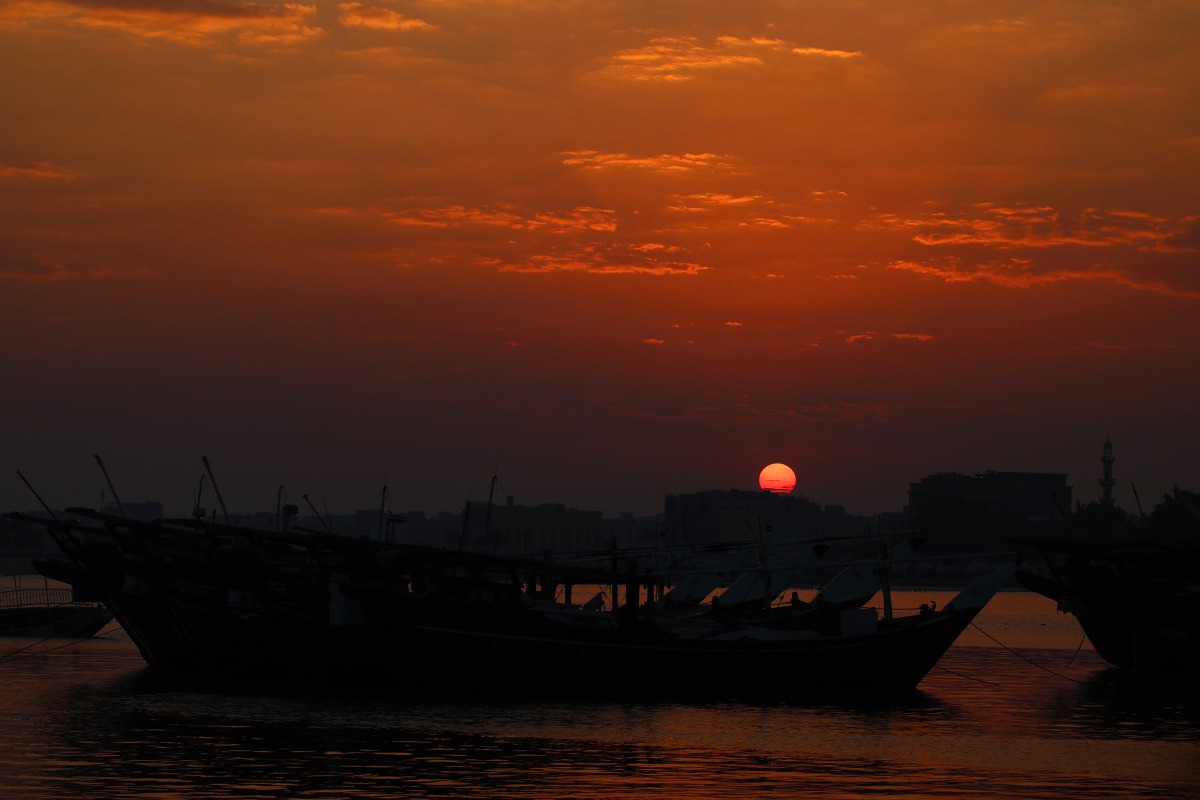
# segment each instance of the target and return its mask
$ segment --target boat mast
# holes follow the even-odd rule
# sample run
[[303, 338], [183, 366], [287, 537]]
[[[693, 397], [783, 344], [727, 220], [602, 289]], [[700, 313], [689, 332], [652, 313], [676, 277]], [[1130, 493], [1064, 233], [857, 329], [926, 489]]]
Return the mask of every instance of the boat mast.
[[102, 460], [99, 454], [93, 454], [104, 476], [121, 516], [124, 517], [125, 513], [123, 507]]
[[231, 524], [227, 510], [214, 477], [212, 471], [209, 461], [206, 456], [202, 456], [202, 461], [216, 495], [223, 514], [225, 518], [226, 524]]
[[20, 470], [17, 470], [17, 474], [53, 520], [58, 521], [57, 517], [48, 505], [21, 472]]
[[888, 544], [884, 544], [884, 562], [880, 574], [880, 582], [881, 590], [884, 606], [884, 620], [891, 620], [893, 617], [893, 610], [891, 588], [892, 549]]
[[490, 483], [487, 508], [486, 506], [484, 525], [483, 540], [485, 547], [488, 540], [490, 521], [495, 488], [498, 481], [498, 475], [494, 473]]
[[385, 514], [387, 499], [387, 486], [385, 481], [381, 494], [381, 498], [379, 522], [378, 538], [379, 542], [384, 540], [384, 530]]
[[197, 520], [201, 520], [207, 515], [202, 505], [202, 493], [206, 475], [202, 474], [199, 479], [196, 498], [192, 513], [193, 518]]
[[303, 494], [303, 498], [328, 534], [332, 535], [332, 531], [329, 526], [309, 498], [307, 494]]

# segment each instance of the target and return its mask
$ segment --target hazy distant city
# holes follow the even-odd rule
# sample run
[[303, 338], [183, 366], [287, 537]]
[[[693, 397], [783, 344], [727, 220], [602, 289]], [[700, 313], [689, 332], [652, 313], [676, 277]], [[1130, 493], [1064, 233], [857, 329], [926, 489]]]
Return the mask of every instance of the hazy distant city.
[[[932, 474], [910, 484], [905, 508], [871, 516], [851, 514], [840, 505], [824, 505], [795, 491], [727, 489], [665, 495], [663, 512], [648, 516], [573, 508], [557, 503], [522, 504], [512, 495], [468, 502], [460, 512], [397, 511], [385, 505], [348, 514], [323, 514], [318, 509], [280, 500], [276, 509], [245, 513], [227, 512], [218, 505], [195, 509], [192, 517], [216, 523], [226, 522], [272, 530], [288, 529], [300, 532], [323, 532], [424, 545], [505, 553], [582, 552], [615, 548], [673, 548], [740, 542], [779, 547], [817, 538], [849, 540], [874, 538], [933, 528], [953, 551], [998, 548], [1000, 533], [1025, 523], [1048, 521], [1072, 511], [1073, 491], [1064, 474], [988, 471], [972, 475], [951, 472]], [[0, 521], [0, 550], [9, 557], [40, 553], [48, 541], [39, 526], [12, 520]], [[149, 500], [107, 504], [102, 511], [147, 522], [165, 517], [163, 503]]]

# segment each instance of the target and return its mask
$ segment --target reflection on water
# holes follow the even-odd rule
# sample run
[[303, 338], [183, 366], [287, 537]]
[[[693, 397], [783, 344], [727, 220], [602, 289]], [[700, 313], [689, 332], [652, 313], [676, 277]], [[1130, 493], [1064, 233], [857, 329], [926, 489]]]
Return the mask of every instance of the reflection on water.
[[[29, 658], [0, 658], [7, 690], [0, 701], [0, 782], [15, 797], [364, 798], [370, 797], [591, 798], [650, 796], [681, 798], [735, 798], [799, 795], [809, 798], [894, 797], [1186, 797], [1200, 795], [1200, 710], [1174, 693], [1149, 693], [1115, 677], [1059, 616], [1023, 595], [1005, 595], [979, 626], [1004, 646], [981, 634], [954, 647], [914, 697], [886, 705], [536, 703], [418, 703], [376, 698], [272, 698], [158, 690], [145, 685], [137, 652], [120, 636]], [[487, 665], [464, 665], [464, 682]], [[0, 640], [0, 654], [20, 645]]]

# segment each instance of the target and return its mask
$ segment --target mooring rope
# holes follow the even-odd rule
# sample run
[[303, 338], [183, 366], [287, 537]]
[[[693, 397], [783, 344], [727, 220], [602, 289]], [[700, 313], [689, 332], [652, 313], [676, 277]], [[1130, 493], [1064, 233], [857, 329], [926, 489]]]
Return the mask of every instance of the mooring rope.
[[979, 627], [976, 623], [972, 622], [970, 625], [1002, 648], [1022, 659], [1033, 666], [1043, 670], [1057, 677], [1082, 685], [1086, 682], [1063, 674], [1037, 663], [1023, 654], [1009, 647]]
[[8, 662], [30, 658], [73, 646], [92, 639], [107, 638], [104, 634], [99, 633], [91, 636], [75, 639], [56, 646], [30, 652], [25, 652], [54, 640], [58, 637], [47, 637], [7, 653], [0, 655], [0, 664]]
[[934, 667], [937, 669], [955, 676], [990, 686], [999, 686], [1000, 684], [953, 670], [944, 666], [939, 663], [935, 663]]
[[1080, 642], [1075, 652], [1070, 660], [1066, 666], [1070, 666], [1074, 662], [1078, 655], [1081, 651], [1083, 645], [1087, 639], [1086, 633], [1081, 639]]

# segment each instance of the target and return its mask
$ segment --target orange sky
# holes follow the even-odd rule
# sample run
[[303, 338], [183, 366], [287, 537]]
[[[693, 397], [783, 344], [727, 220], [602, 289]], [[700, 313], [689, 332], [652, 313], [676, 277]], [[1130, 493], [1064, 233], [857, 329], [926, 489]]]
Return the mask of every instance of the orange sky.
[[1078, 500], [1095, 500], [1104, 436], [1115, 441], [1119, 500], [1132, 509], [1131, 480], [1149, 505], [1173, 484], [1200, 489], [1197, 365], [1200, 361], [1200, 4], [1172, 2], [656, 2], [443, 1], [243, 4], [192, 0], [10, 0], [0, 5], [0, 358], [5, 384], [0, 508], [34, 506], [14, 472], [20, 468], [55, 505], [96, 505], [104, 483], [90, 454], [101, 452], [124, 500], [155, 498], [184, 514], [208, 455], [232, 511], [274, 508], [276, 486], [324, 498], [333, 510], [371, 507], [385, 479], [399, 508], [450, 509], [485, 496], [493, 469], [516, 500], [655, 513], [667, 492], [756, 487], [760, 468], [777, 460], [794, 467], [802, 494], [861, 513], [900, 509], [908, 483], [935, 471], [1029, 470], [1069, 473]]

